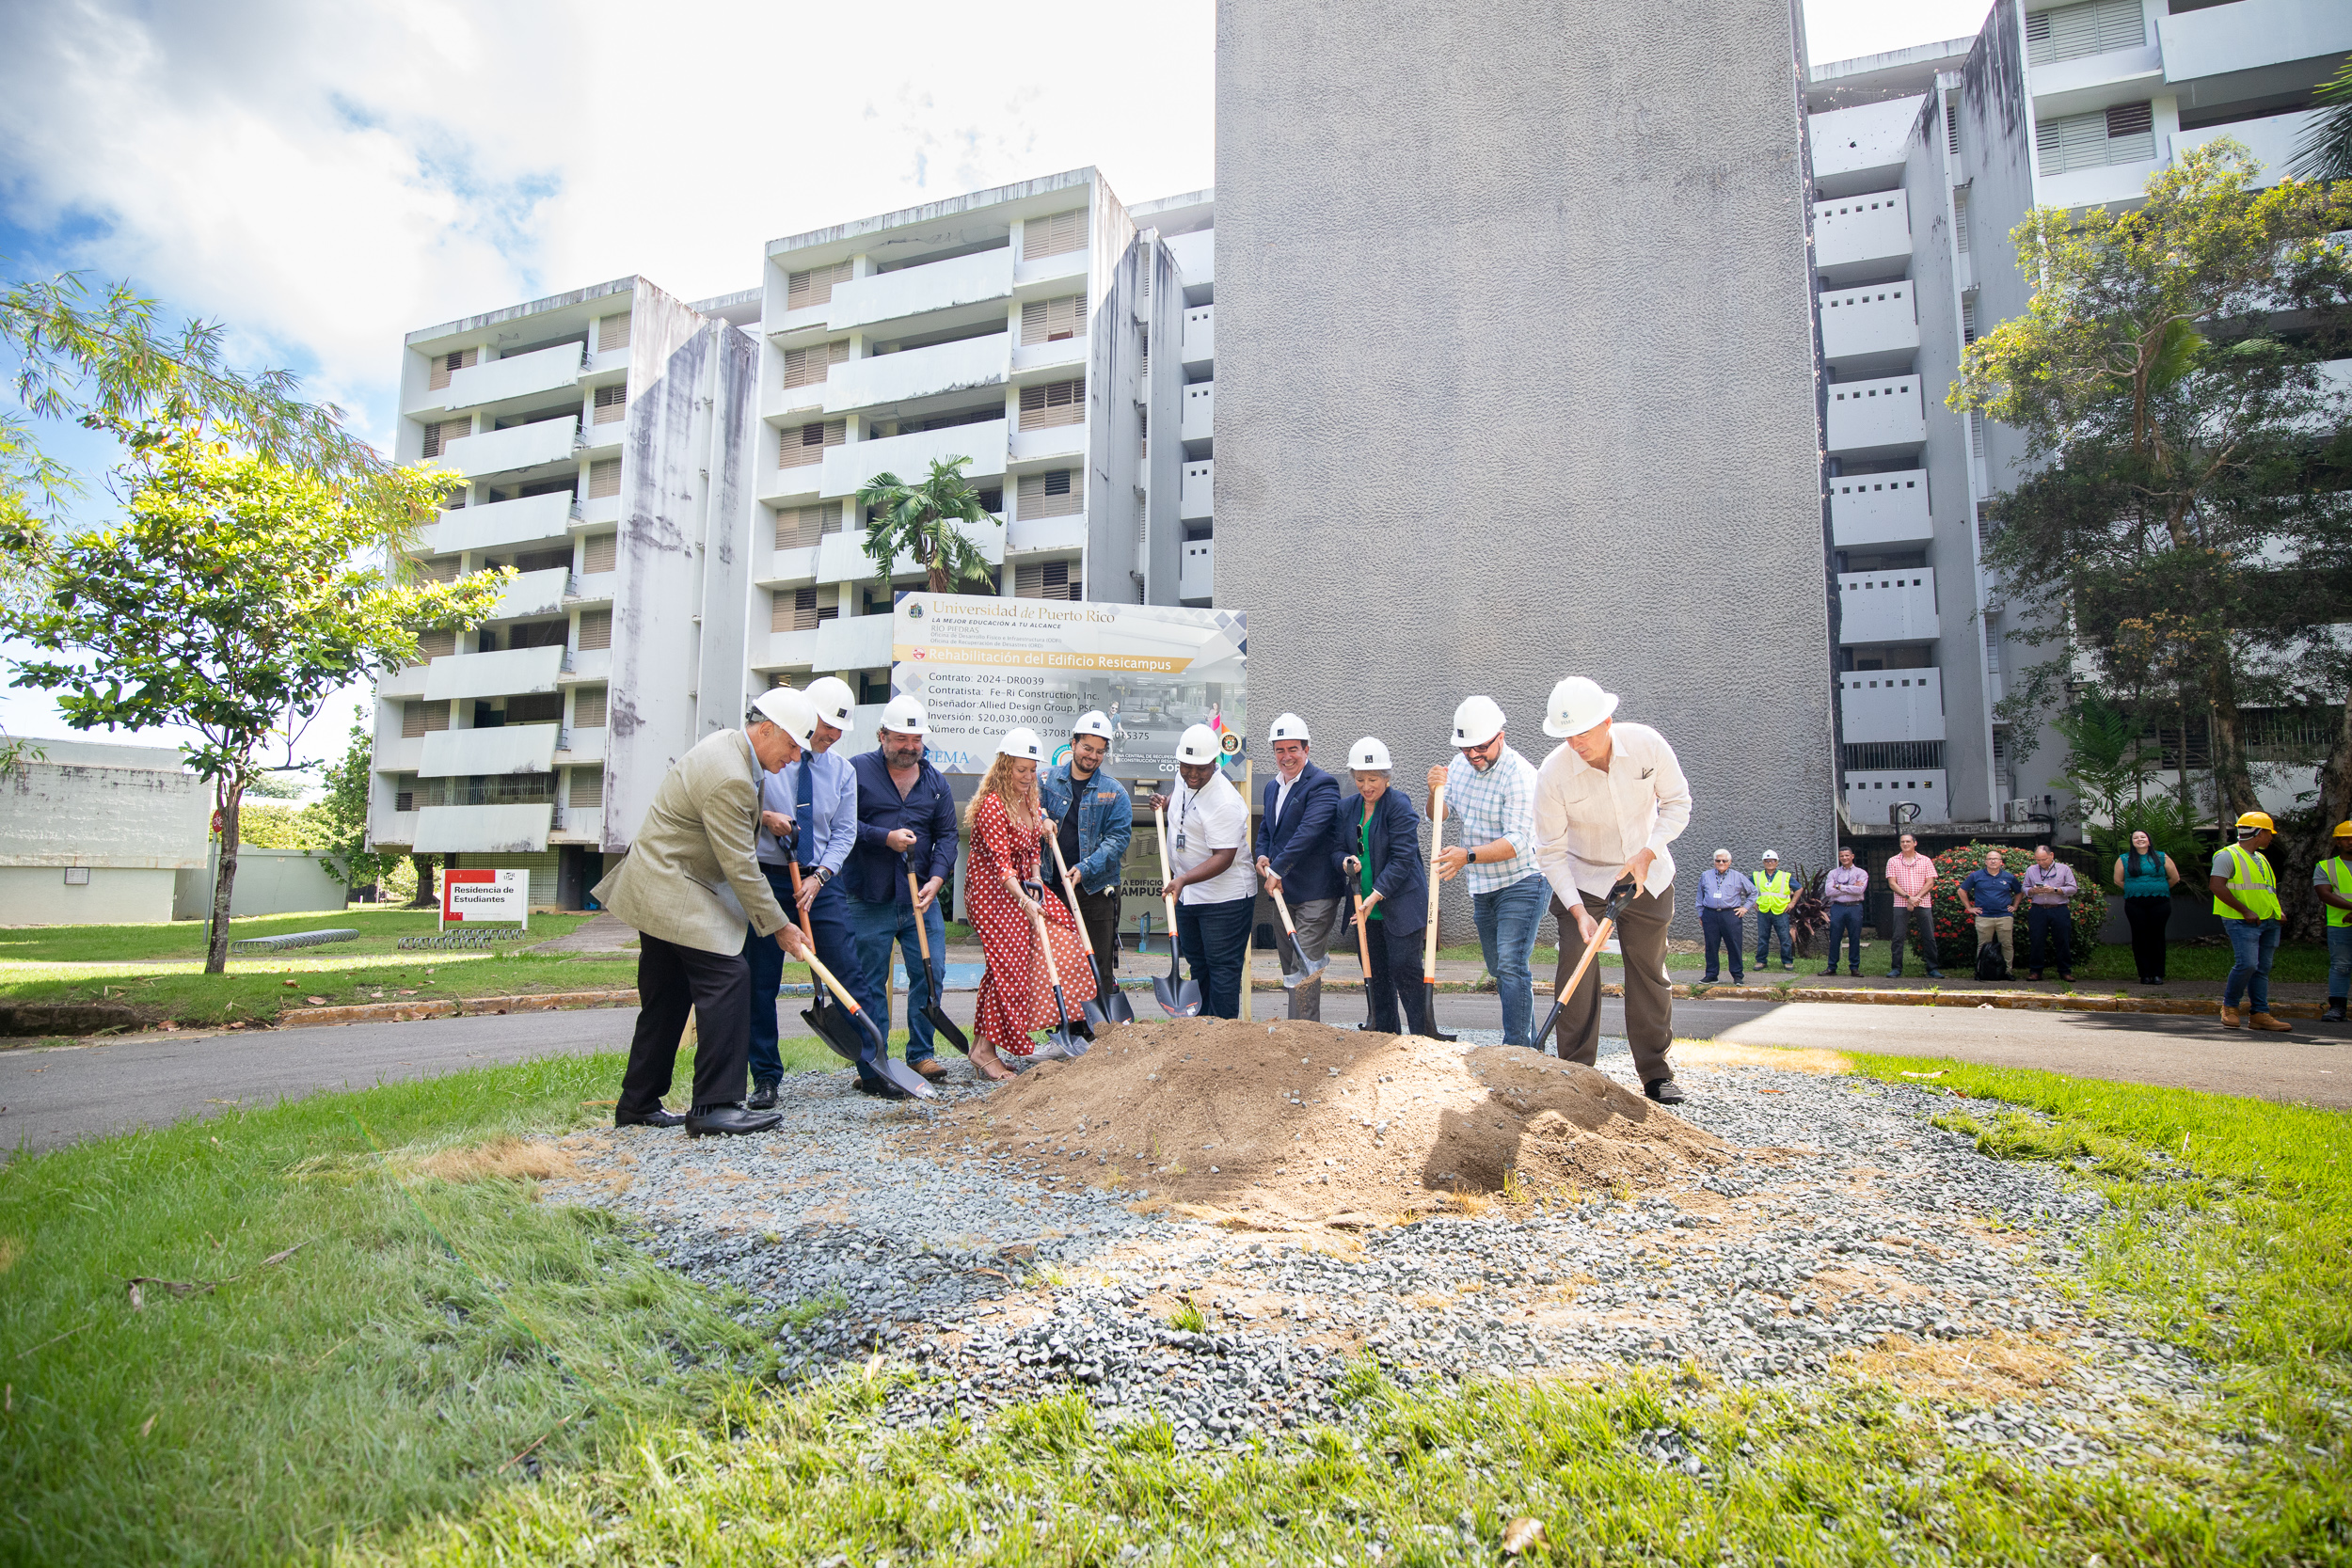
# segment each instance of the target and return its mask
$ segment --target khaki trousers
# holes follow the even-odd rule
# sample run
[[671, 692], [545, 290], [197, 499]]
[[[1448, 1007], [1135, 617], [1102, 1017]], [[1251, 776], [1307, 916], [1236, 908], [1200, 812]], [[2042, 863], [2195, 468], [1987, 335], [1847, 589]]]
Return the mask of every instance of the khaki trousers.
[[[1327, 958], [1330, 942], [1340, 927], [1343, 904], [1340, 898], [1305, 901], [1291, 907], [1290, 912], [1297, 934], [1296, 949], [1308, 958]], [[1294, 1021], [1320, 1021], [1321, 983], [1320, 976], [1287, 990], [1287, 1017]], [[1291, 945], [1289, 934], [1281, 932], [1277, 939], [1279, 945]]]
[[[1620, 944], [1627, 1033], [1638, 1076], [1645, 1086], [1674, 1075], [1668, 1057], [1671, 1036], [1672, 999], [1663, 963], [1674, 909], [1674, 890], [1671, 884], [1659, 895], [1641, 894], [1624, 905], [1613, 935]], [[1562, 1058], [1589, 1066], [1597, 1064], [1599, 1035], [1602, 966], [1597, 958], [1563, 1006], [1557, 1029], [1557, 1050]], [[1550, 908], [1560, 928], [1560, 959], [1555, 977], [1555, 996], [1584, 950], [1574, 920], [1555, 893]], [[1588, 911], [1597, 919], [1606, 899], [1585, 893], [1581, 897]]]
[[1975, 920], [1977, 942], [1979, 948], [1988, 942], [1996, 940], [2005, 964], [2014, 969], [2013, 934], [2015, 922], [2013, 916], [1985, 917], [1979, 915]]

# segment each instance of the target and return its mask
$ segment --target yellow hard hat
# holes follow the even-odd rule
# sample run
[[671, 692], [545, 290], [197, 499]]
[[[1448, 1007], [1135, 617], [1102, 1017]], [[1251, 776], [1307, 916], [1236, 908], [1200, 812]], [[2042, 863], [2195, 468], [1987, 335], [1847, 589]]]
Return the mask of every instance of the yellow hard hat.
[[2242, 814], [2236, 820], [2236, 828], [2240, 836], [2245, 836], [2255, 831], [2275, 832], [2275, 822], [2267, 814], [2257, 811]]
[[2337, 825], [2333, 831], [2332, 837], [2352, 837], [2352, 820], [2347, 820]]

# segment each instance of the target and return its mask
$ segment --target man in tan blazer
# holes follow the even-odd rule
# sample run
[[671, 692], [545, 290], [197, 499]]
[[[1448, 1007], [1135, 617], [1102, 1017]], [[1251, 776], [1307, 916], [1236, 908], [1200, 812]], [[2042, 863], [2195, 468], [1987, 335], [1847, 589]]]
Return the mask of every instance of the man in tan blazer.
[[[782, 688], [762, 694], [747, 714], [743, 730], [714, 733], [679, 758], [659, 786], [626, 859], [594, 892], [597, 902], [642, 933], [638, 980], [641, 1004], [615, 1117], [616, 1125], [685, 1126], [690, 1135], [755, 1133], [779, 1125], [780, 1115], [744, 1110], [749, 1033], [750, 978], [744, 951], [746, 925], [797, 959], [807, 957], [798, 927], [787, 919], [755, 858], [761, 774], [792, 764], [811, 743], [817, 712], [803, 693]], [[692, 1109], [684, 1117], [662, 1109], [690, 1006], [698, 1023]]]

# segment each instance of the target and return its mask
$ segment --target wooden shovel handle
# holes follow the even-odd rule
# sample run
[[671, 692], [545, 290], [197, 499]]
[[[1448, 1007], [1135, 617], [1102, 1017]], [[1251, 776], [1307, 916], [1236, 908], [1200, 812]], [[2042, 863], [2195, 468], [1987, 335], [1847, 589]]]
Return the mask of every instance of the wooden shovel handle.
[[914, 908], [914, 922], [917, 927], [919, 950], [928, 970], [931, 958], [929, 942], [926, 913], [919, 908], [919, 888], [914, 872], [910, 866], [905, 872], [910, 894], [911, 903]]
[[1585, 971], [1591, 966], [1612, 934], [1614, 925], [1613, 919], [1604, 918], [1597, 925], [1595, 935], [1588, 943], [1578, 964], [1565, 984], [1555, 992], [1556, 1000], [1563, 1000], [1574, 993]]
[[1084, 919], [1079, 913], [1077, 901], [1078, 894], [1074, 880], [1065, 858], [1059, 849], [1057, 835], [1047, 839], [1056, 861], [1068, 905], [1078, 931], [1082, 946], [1090, 961], [1096, 957]]
[[851, 994], [824, 965], [815, 958], [812, 945], [811, 955], [806, 962], [813, 974], [828, 988], [853, 1017], [863, 1011]]
[[1381, 895], [1376, 891], [1358, 900], [1355, 923], [1357, 928], [1359, 961], [1365, 982], [1370, 984], [1368, 921], [1372, 907], [1380, 900]]
[[1269, 886], [1268, 891], [1276, 904], [1286, 933], [1295, 942], [1295, 926], [1282, 895], [1278, 887]]
[[[1168, 841], [1167, 812], [1161, 811], [1156, 814], [1158, 817], [1155, 838], [1158, 846], [1158, 856], [1162, 869], [1164, 886], [1171, 878]], [[1172, 958], [1178, 951], [1176, 910], [1177, 906], [1174, 895], [1165, 893], [1164, 897], [1168, 918], [1168, 930]]]
[[1441, 783], [1433, 790], [1432, 808], [1432, 843], [1428, 872], [1427, 927], [1424, 940], [1423, 975], [1426, 982], [1434, 983], [1436, 976], [1440, 884], [1437, 864], [1442, 841], [1445, 784]]
[[1059, 984], [1057, 969], [1052, 951], [1050, 939], [1041, 911], [1032, 911], [1029, 916], [1046, 969], [1049, 984], [1058, 991]]
[[797, 861], [787, 861], [787, 866], [790, 883], [794, 895], [793, 916], [813, 954], [815, 949], [812, 928], [808, 914], [799, 904], [799, 896], [802, 890], [803, 881]]

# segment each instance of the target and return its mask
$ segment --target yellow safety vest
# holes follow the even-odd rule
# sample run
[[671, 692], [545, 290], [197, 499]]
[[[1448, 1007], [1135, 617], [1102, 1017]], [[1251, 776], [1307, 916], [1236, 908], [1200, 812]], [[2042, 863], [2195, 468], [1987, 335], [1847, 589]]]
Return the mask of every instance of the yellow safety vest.
[[1768, 874], [1759, 872], [1756, 879], [1758, 895], [1756, 902], [1758, 910], [1767, 913], [1780, 913], [1789, 909], [1793, 901], [1792, 877], [1790, 873], [1785, 871]]
[[[2231, 860], [2232, 874], [2226, 885], [2255, 920], [2282, 918], [2282, 911], [2277, 892], [2275, 872], [2265, 855], [2234, 844], [2224, 847]], [[2214, 914], [2226, 919], [2248, 918], [2217, 895], [2214, 901]]]
[[[2321, 863], [2320, 868], [2329, 872], [2334, 881], [2336, 890], [2340, 895], [2352, 899], [2352, 863], [2341, 856]], [[2326, 905], [2327, 926], [2339, 927], [2352, 926], [2352, 912], [2332, 905]]]

